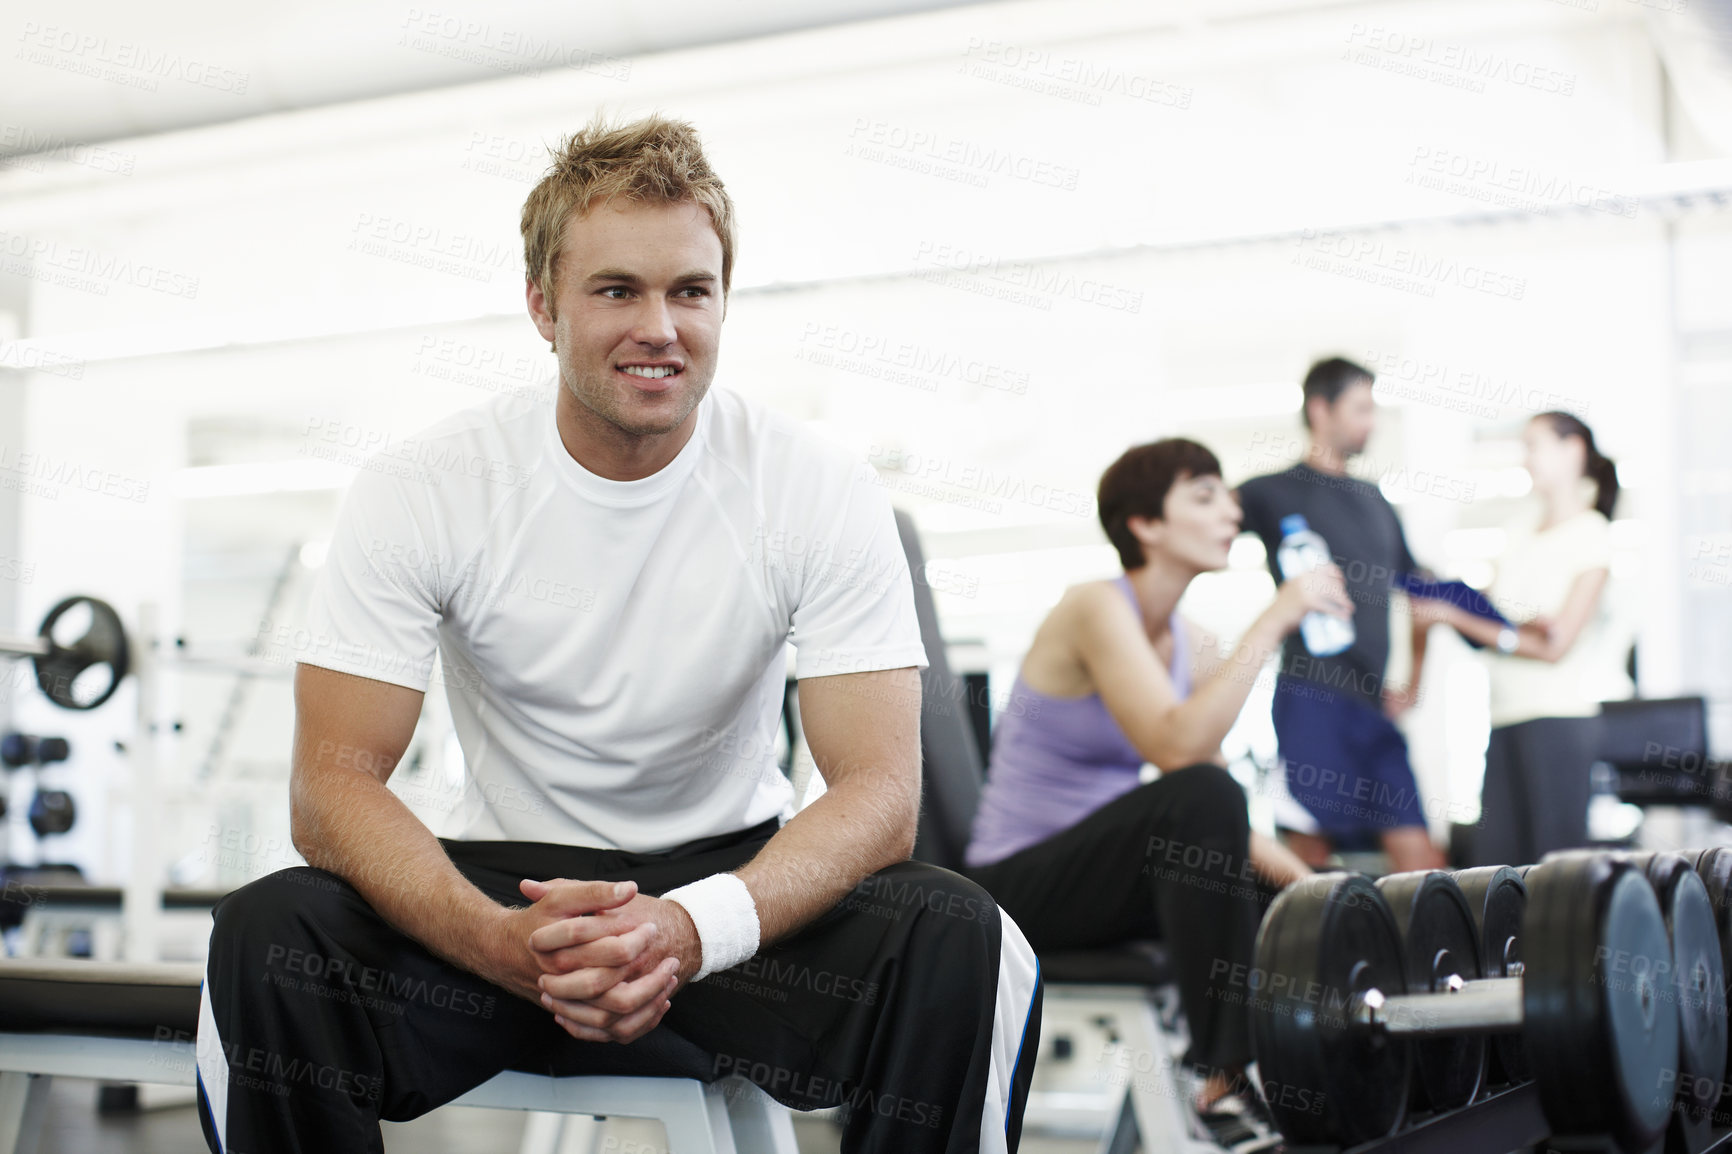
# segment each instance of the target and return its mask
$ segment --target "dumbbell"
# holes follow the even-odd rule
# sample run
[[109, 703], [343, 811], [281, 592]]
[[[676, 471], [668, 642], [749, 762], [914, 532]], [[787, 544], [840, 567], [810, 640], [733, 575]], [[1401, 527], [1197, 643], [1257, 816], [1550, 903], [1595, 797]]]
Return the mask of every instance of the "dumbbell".
[[73, 826], [76, 818], [76, 809], [72, 796], [67, 791], [55, 789], [43, 790], [39, 789], [33, 797], [28, 813], [29, 824], [38, 837], [67, 833]]
[[[1700, 851], [1695, 860], [1695, 870], [1705, 885], [1715, 916], [1724, 967], [1732, 968], [1732, 847], [1710, 847]], [[1732, 1125], [1732, 1088], [1723, 1084], [1718, 1106], [1714, 1112], [1713, 1123], [1716, 1127]], [[1732, 1070], [1732, 1049], [1730, 1049], [1726, 1069]]]
[[[1403, 942], [1410, 991], [1449, 992], [1455, 982], [1522, 976], [1519, 942], [1527, 895], [1520, 873], [1509, 867], [1484, 867], [1447, 875], [1421, 871], [1387, 876], [1374, 883], [1391, 906]], [[1519, 1034], [1507, 1033], [1485, 1038], [1464, 1033], [1417, 1043], [1411, 1105], [1436, 1110], [1453, 1109], [1471, 1102], [1483, 1085], [1527, 1080]]]
[[0, 737], [0, 763], [8, 769], [17, 769], [32, 765], [43, 765], [66, 761], [70, 754], [70, 744], [64, 737], [38, 737], [16, 732], [9, 732]]
[[[1249, 1002], [1253, 1050], [1276, 1123], [1290, 1143], [1352, 1145], [1391, 1135], [1404, 1120], [1419, 1042], [1461, 1035], [1519, 1033], [1547, 1119], [1557, 1134], [1608, 1134], [1629, 1154], [1648, 1148], [1664, 1131], [1671, 1100], [1654, 1093], [1655, 1072], [1677, 1059], [1679, 1040], [1679, 1007], [1661, 983], [1671, 980], [1671, 948], [1655, 890], [1628, 861], [1586, 856], [1549, 862], [1529, 869], [1520, 976], [1474, 979], [1441, 962], [1429, 979], [1409, 982], [1409, 961], [1391, 904], [1373, 883], [1357, 874], [1321, 874], [1290, 886], [1273, 903], [1257, 934], [1255, 972], [1263, 984]], [[1425, 900], [1460, 911], [1468, 904], [1448, 875], [1437, 874], [1412, 890], [1455, 894]], [[1479, 951], [1468, 906], [1469, 935], [1455, 937], [1463, 961]]]
[[[1466, 899], [1480, 935], [1482, 974], [1487, 977], [1519, 977], [1524, 973], [1520, 943], [1528, 895], [1520, 870], [1509, 866], [1487, 866], [1458, 871], [1451, 875]], [[1495, 1034], [1488, 1049], [1487, 1084], [1513, 1084], [1528, 1081], [1529, 1073], [1519, 1034]]]
[[[1480, 986], [1467, 987], [1482, 978], [1480, 935], [1463, 892], [1448, 874], [1437, 871], [1416, 871], [1385, 876], [1374, 883], [1391, 908], [1402, 944], [1406, 989], [1414, 993], [1448, 993], [1481, 990]], [[1472, 1101], [1481, 1086], [1486, 1066], [1487, 1038], [1482, 1035], [1455, 1033], [1416, 1042], [1408, 1106], [1439, 1111], [1458, 1108]]]
[[1620, 855], [1643, 872], [1656, 891], [1670, 937], [1680, 1016], [1680, 1048], [1678, 1056], [1658, 1072], [1656, 1090], [1676, 1102], [1669, 1122], [1668, 1148], [1690, 1154], [1706, 1149], [1713, 1142], [1711, 1113], [1727, 1069], [1728, 1030], [1724, 967], [1718, 929], [1708, 889], [1694, 869], [1695, 852], [1688, 857], [1675, 853], [1640, 853]]

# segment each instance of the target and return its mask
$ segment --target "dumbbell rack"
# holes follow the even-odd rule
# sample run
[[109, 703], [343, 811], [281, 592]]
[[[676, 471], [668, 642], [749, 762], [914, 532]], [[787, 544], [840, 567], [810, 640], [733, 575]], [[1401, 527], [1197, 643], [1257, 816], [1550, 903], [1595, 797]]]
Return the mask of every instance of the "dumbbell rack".
[[[1546, 1142], [1555, 1149], [1610, 1154], [1617, 1154], [1617, 1148], [1610, 1140], [1578, 1135], [1555, 1139], [1541, 1107], [1537, 1084], [1530, 1082], [1494, 1091], [1491, 1095], [1459, 1109], [1427, 1117], [1385, 1138], [1352, 1147], [1286, 1144], [1281, 1148], [1285, 1154], [1503, 1154]], [[1732, 1154], [1732, 1128], [1718, 1130], [1702, 1154]]]

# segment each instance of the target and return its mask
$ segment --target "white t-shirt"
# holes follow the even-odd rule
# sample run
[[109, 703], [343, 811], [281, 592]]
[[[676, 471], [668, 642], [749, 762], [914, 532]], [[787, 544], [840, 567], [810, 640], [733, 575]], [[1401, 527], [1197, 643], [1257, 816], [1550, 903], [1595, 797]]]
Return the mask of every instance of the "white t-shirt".
[[672, 462], [651, 477], [622, 483], [593, 475], [570, 456], [559, 439], [548, 399], [506, 396], [454, 415], [369, 460], [345, 498], [309, 615], [310, 643], [299, 660], [425, 692], [438, 662], [471, 782], [446, 836], [468, 840], [523, 840], [650, 852], [751, 827], [787, 811], [793, 791], [773, 757], [786, 675], [785, 644], [794, 643], [798, 678], [925, 665], [910, 577], [888, 498], [871, 468], [784, 418], [731, 392], [713, 388], [700, 403], [694, 434]]
[[[1610, 525], [1606, 517], [1592, 508], [1540, 532], [1534, 522], [1514, 525], [1488, 594], [1495, 606], [1517, 625], [1541, 616], [1554, 617], [1563, 607], [1571, 587], [1580, 574], [1596, 568], [1609, 568], [1611, 561]], [[1598, 687], [1606, 682], [1601, 667], [1610, 660], [1602, 640], [1606, 630], [1606, 600], [1604, 595], [1568, 651], [1556, 664], [1489, 650], [1491, 725], [1503, 726], [1544, 717], [1587, 717], [1599, 713], [1601, 697]]]

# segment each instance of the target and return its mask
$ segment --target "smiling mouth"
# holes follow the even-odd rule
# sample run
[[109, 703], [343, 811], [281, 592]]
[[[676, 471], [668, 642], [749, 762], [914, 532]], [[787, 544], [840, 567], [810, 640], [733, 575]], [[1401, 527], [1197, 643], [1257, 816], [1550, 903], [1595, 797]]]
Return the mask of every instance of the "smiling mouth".
[[677, 375], [682, 371], [680, 366], [668, 364], [662, 365], [623, 365], [617, 366], [618, 370], [624, 374], [647, 380], [660, 380]]

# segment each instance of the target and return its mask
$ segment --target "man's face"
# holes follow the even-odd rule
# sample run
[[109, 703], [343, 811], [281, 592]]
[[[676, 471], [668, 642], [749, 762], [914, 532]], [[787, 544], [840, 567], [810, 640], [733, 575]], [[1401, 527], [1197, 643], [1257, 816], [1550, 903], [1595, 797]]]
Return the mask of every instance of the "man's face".
[[1360, 381], [1346, 387], [1331, 403], [1318, 401], [1311, 405], [1313, 437], [1343, 456], [1353, 456], [1363, 452], [1374, 429], [1376, 410], [1371, 381]]
[[695, 203], [614, 202], [567, 223], [554, 285], [556, 310], [531, 283], [528, 306], [544, 339], [554, 342], [562, 385], [584, 409], [622, 432], [637, 437], [666, 434], [681, 426], [708, 390], [715, 371], [723, 306], [721, 291], [722, 246], [707, 211]]

